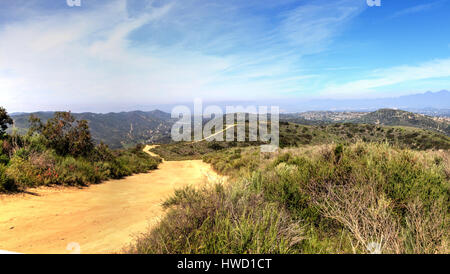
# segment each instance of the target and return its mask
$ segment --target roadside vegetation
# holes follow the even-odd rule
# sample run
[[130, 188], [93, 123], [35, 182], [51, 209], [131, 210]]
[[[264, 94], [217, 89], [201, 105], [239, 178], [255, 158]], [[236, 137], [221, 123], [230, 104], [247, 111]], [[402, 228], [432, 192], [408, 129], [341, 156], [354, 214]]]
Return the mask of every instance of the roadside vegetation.
[[96, 145], [92, 140], [87, 121], [83, 120], [77, 120], [68, 112], [56, 112], [52, 118], [43, 123], [37, 118], [31, 115], [30, 120], [31, 126], [27, 134], [20, 135], [15, 132], [9, 134], [5, 133], [6, 128], [13, 122], [4, 109], [0, 107], [0, 192], [12, 192], [23, 191], [30, 187], [57, 185], [86, 186], [90, 184], [95, 184], [108, 179], [119, 178], [157, 168], [160, 159], [152, 157], [143, 152], [141, 146], [125, 150], [112, 150], [102, 143]]
[[351, 144], [360, 141], [375, 143], [382, 143], [386, 142], [397, 147], [414, 149], [418, 150], [435, 149], [450, 149], [450, 137], [440, 133], [418, 128], [403, 126], [387, 126], [368, 124], [340, 123], [310, 126], [285, 122], [281, 122], [280, 129], [280, 147], [287, 147], [305, 145], [314, 145], [338, 143], [347, 144]]
[[175, 161], [195, 159], [202, 159], [204, 155], [210, 153], [230, 148], [239, 147], [245, 147], [257, 144], [257, 142], [233, 142], [201, 141], [199, 142], [180, 142], [160, 145], [152, 149], [151, 151], [159, 155], [164, 159], [170, 161]]
[[[321, 125], [304, 125], [282, 121], [280, 124], [280, 148], [305, 146], [310, 145], [333, 144], [341, 144], [348, 145], [361, 141], [369, 143], [387, 143], [399, 148], [406, 148], [418, 150], [423, 150], [432, 149], [437, 150], [441, 149], [446, 150], [450, 149], [450, 137], [442, 134], [419, 128], [394, 126], [386, 126], [366, 124], [340, 123]], [[206, 154], [232, 148], [241, 148], [263, 144], [260, 142], [233, 142], [202, 141], [198, 142], [179, 142], [159, 145], [151, 150], [167, 160], [176, 160], [201, 159]]]
[[204, 155], [204, 161], [211, 163], [220, 174], [229, 176], [228, 183], [207, 184], [202, 188], [186, 188], [177, 190], [164, 204], [167, 214], [155, 228], [140, 236], [126, 252], [139, 253], [449, 253], [449, 218], [450, 154], [449, 150], [421, 151], [403, 148], [386, 143], [369, 143], [360, 141], [354, 144], [338, 144], [306, 145], [281, 149], [278, 153], [261, 154], [258, 147], [228, 148]]

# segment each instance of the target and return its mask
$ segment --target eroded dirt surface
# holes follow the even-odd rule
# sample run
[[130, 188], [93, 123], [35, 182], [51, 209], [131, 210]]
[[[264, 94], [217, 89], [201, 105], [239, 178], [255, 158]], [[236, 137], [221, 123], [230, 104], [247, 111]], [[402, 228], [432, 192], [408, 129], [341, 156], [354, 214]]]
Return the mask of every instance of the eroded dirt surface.
[[[118, 180], [110, 180], [103, 183], [85, 188], [50, 187], [30, 189], [31, 194], [0, 195], [0, 250], [5, 250], [23, 253], [64, 253], [77, 252], [78, 243], [81, 253], [105, 253], [120, 252], [123, 247], [131, 243], [135, 235], [144, 232], [160, 218], [164, 213], [160, 203], [172, 194], [174, 189], [187, 185], [197, 185], [220, 178], [209, 165], [199, 160], [188, 160], [186, 161], [165, 161], [161, 163], [158, 169], [145, 174], [138, 174]], [[153, 147], [148, 146], [143, 150], [147, 152]]]

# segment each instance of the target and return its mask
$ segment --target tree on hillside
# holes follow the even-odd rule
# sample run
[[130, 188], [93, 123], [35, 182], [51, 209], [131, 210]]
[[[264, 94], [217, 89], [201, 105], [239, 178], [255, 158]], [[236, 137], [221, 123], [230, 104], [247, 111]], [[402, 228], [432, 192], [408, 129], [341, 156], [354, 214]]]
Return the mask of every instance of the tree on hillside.
[[0, 138], [3, 138], [4, 135], [7, 128], [8, 128], [8, 123], [9, 125], [13, 124], [13, 122], [12, 118], [8, 115], [6, 110], [2, 107], [0, 107]]
[[30, 124], [30, 134], [36, 132], [42, 135], [46, 140], [47, 146], [54, 149], [59, 155], [85, 156], [92, 152], [94, 146], [88, 124], [87, 120], [76, 120], [74, 116], [69, 112], [56, 112], [53, 118], [49, 119], [44, 125], [38, 117], [31, 115], [29, 120]]

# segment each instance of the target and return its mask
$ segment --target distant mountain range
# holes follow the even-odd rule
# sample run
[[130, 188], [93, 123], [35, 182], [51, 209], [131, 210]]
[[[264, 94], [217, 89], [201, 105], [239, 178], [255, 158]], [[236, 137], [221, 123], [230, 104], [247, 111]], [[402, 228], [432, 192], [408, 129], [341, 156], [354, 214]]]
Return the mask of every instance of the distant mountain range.
[[439, 117], [433, 117], [422, 114], [414, 113], [406, 111], [393, 109], [380, 109], [376, 111], [367, 113], [363, 112], [343, 112], [339, 111], [335, 112], [331, 111], [312, 111], [300, 113], [288, 114], [282, 114], [280, 118], [282, 120], [295, 123], [311, 125], [318, 124], [340, 123], [371, 124], [391, 126], [406, 126], [420, 128], [445, 134], [450, 137], [450, 119]]
[[[434, 93], [428, 92], [426, 93], [392, 98], [365, 100], [318, 100], [310, 102], [309, 109], [318, 108], [322, 109], [332, 108], [351, 109], [354, 111], [316, 111], [300, 112], [303, 106], [298, 104], [296, 113], [286, 113], [281, 115], [280, 119], [291, 122], [308, 125], [328, 123], [351, 123], [376, 124], [394, 126], [410, 126], [435, 131], [450, 136], [449, 114], [450, 91], [441, 91]], [[169, 143], [171, 127], [177, 119], [171, 119], [171, 114], [158, 110], [151, 111], [136, 111], [100, 114], [88, 112], [84, 113], [72, 113], [78, 119], [88, 120], [93, 138], [98, 142], [103, 142], [114, 148], [127, 147], [139, 143]], [[24, 133], [29, 126], [28, 121], [30, 113], [11, 113], [14, 122], [14, 126], [20, 133]], [[376, 106], [382, 106], [418, 108], [417, 112], [431, 114], [435, 117], [394, 109], [387, 109], [383, 108], [373, 112], [364, 112], [365, 107], [370, 110]], [[33, 114], [45, 121], [53, 116], [54, 112], [37, 112]], [[277, 103], [272, 101], [272, 105]]]
[[295, 112], [319, 110], [344, 111], [373, 111], [382, 108], [387, 108], [400, 109], [418, 112], [423, 112], [430, 114], [438, 114], [442, 112], [445, 113], [450, 114], [450, 92], [446, 90], [444, 90], [437, 92], [428, 92], [420, 94], [407, 95], [398, 97], [381, 98], [371, 99], [319, 99], [303, 101], [297, 100], [284, 101], [280, 100], [276, 102], [284, 112]]
[[[139, 143], [165, 143], [170, 142], [170, 134], [171, 128], [174, 122], [170, 114], [157, 110], [147, 112], [141, 111], [137, 111], [114, 113], [99, 114], [93, 113], [73, 113], [76, 119], [84, 119], [88, 121], [93, 138], [98, 142], [103, 142], [114, 148], [118, 148], [130, 146]], [[29, 126], [28, 119], [31, 113], [25, 113], [15, 114], [11, 114], [14, 121], [14, 127], [18, 129], [21, 134], [25, 132]], [[35, 112], [34, 115], [45, 121], [53, 116], [54, 112]]]
[[[374, 111], [383, 108], [387, 108], [400, 109], [435, 116], [445, 116], [450, 117], [450, 91], [443, 90], [438, 92], [429, 92], [396, 97], [369, 99], [315, 99], [311, 100], [290, 98], [290, 99], [251, 100], [219, 101], [203, 101], [203, 107], [214, 105], [221, 107], [224, 111], [226, 106], [275, 106], [279, 106], [281, 113], [293, 113], [309, 111], [364, 111], [362, 112]], [[193, 102], [182, 102], [175, 104], [140, 105], [132, 107], [135, 109], [158, 109], [170, 113], [175, 106], [181, 105], [186, 106], [192, 110], [193, 108]]]

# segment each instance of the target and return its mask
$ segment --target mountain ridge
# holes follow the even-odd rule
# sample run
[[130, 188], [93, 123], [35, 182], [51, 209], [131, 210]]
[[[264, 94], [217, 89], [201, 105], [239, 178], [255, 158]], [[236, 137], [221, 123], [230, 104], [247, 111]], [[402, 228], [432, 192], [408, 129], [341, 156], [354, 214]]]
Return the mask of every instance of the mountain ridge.
[[[429, 91], [424, 93], [420, 93], [395, 97], [391, 97], [367, 99], [315, 99], [303, 101], [293, 100], [284, 107], [283, 108], [286, 112], [293, 111], [300, 111], [327, 110], [338, 111], [342, 110], [353, 111], [373, 111], [382, 108], [394, 108], [408, 110], [443, 109], [449, 110], [450, 95], [450, 91], [446, 90], [442, 90], [437, 92], [433, 92]], [[279, 104], [283, 105], [280, 100]]]
[[[170, 135], [172, 126], [178, 119], [172, 119], [170, 114], [160, 110], [144, 111], [137, 110], [126, 112], [94, 113], [90, 112], [80, 113], [72, 113], [76, 119], [84, 119], [88, 121], [94, 141], [106, 143], [112, 148], [117, 148], [128, 147], [140, 143], [171, 143]], [[280, 120], [306, 125], [311, 125], [341, 123], [370, 124], [392, 126], [403, 126], [414, 127], [429, 130], [450, 136], [450, 123], [445, 119], [400, 110], [390, 109], [380, 109], [376, 111], [367, 113], [361, 112], [339, 112], [327, 111], [309, 112], [290, 114], [281, 114]], [[34, 112], [36, 113], [14, 114], [11, 115], [14, 121], [14, 126], [20, 133], [24, 133], [29, 126], [28, 121], [29, 115], [33, 114], [39, 117], [44, 122], [53, 116], [54, 112]]]
[[[75, 118], [87, 120], [89, 124], [93, 138], [97, 142], [103, 142], [114, 148], [127, 147], [139, 143], [166, 143], [170, 141], [170, 131], [174, 121], [169, 114], [159, 110], [151, 111], [139, 111], [121, 112], [99, 113], [86, 112], [80, 113], [71, 113]], [[33, 113], [24, 113], [16, 115], [12, 114], [11, 116], [14, 122], [13, 127], [20, 131], [19, 132], [24, 133], [29, 126], [28, 119], [31, 114], [36, 115], [44, 122], [53, 116], [54, 112], [35, 112]]]

